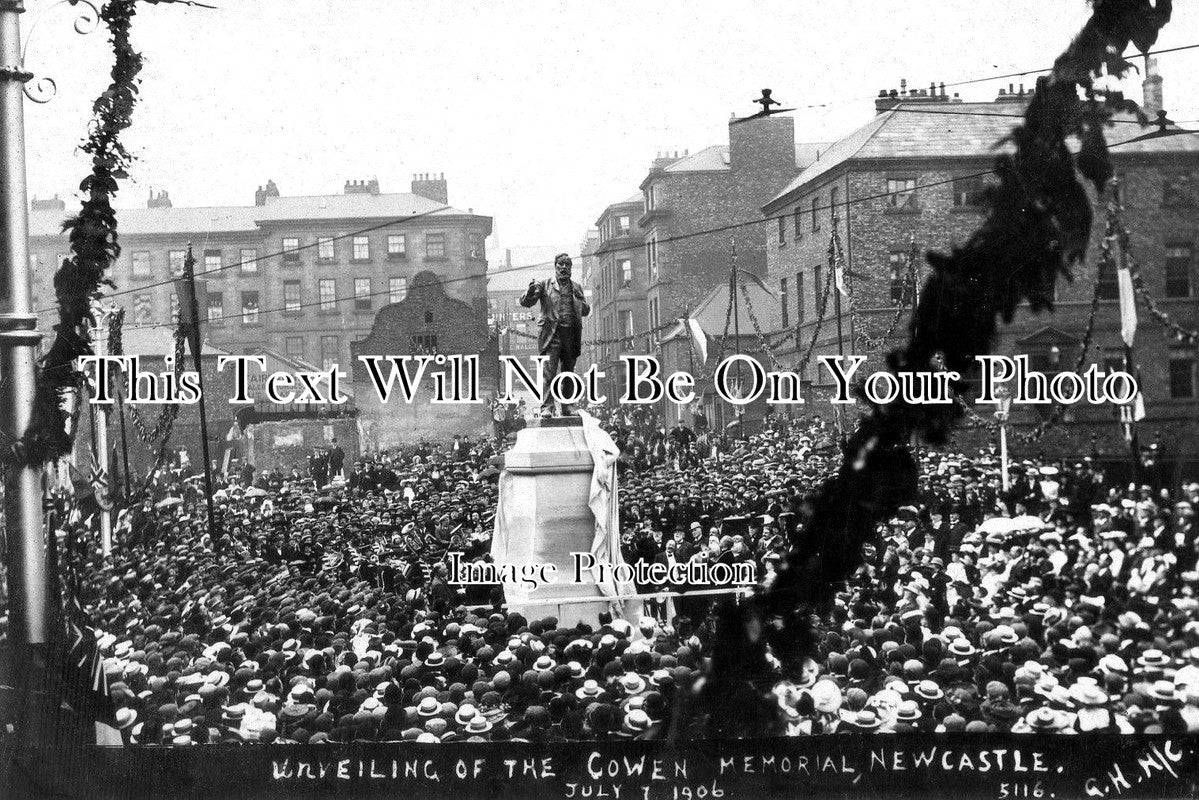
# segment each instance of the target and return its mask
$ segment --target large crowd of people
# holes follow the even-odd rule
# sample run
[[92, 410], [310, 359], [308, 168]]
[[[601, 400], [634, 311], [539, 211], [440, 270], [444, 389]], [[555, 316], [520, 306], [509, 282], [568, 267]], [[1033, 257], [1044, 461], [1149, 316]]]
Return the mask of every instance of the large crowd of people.
[[[449, 551], [487, 559], [504, 438], [453, 439], [348, 458], [325, 452], [286, 473], [244, 466], [221, 478], [215, 496], [221, 536], [207, 531], [202, 484], [189, 469], [163, 470], [140, 500], [119, 511], [113, 554], [101, 557], [82, 521], [64, 521], [63, 554], [86, 579], [79, 597], [97, 629], [118, 732], [128, 745], [293, 742], [612, 739], [687, 736], [693, 731], [675, 710], [704, 670], [712, 645], [711, 597], [674, 584], [671, 600], [649, 602], [641, 619], [600, 618], [568, 628], [552, 618], [528, 619], [505, 608], [500, 587], [455, 586], [444, 562]], [[770, 697], [778, 713], [772, 732], [787, 735], [869, 731], [1001, 731], [1047, 733], [1199, 731], [1199, 538], [1194, 521], [1199, 485], [1114, 484], [1094, 462], [1035, 458], [1013, 462], [1006, 490], [996, 456], [922, 450], [919, 498], [882, 526], [820, 627], [817, 650], [798, 668], [778, 670]], [[594, 410], [619, 446], [622, 544], [626, 561], [753, 561], [763, 591], [803, 530], [805, 501], [840, 462], [834, 429], [819, 418], [771, 418], [752, 436], [712, 430], [700, 415], [692, 426], [666, 426], [649, 410], [624, 407]]]

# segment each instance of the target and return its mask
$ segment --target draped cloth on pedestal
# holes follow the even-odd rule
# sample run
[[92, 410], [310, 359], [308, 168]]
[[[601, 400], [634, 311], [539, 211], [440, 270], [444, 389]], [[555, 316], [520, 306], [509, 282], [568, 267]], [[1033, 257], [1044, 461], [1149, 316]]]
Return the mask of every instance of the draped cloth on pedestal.
[[[497, 510], [495, 515], [491, 553], [495, 563], [518, 565], [544, 561], [559, 565], [555, 583], [533, 590], [517, 581], [504, 581], [504, 595], [509, 606], [550, 603], [556, 598], [584, 598], [590, 585], [596, 601], [637, 593], [633, 582], [616, 580], [609, 570], [600, 570], [601, 565], [613, 567], [624, 564], [620, 549], [620, 530], [616, 464], [621, 451], [593, 417], [580, 412], [581, 427], [553, 429], [558, 432], [573, 431], [572, 435], [552, 434], [571, 450], [546, 460], [565, 460], [583, 467], [563, 474], [549, 466], [544, 473], [529, 474], [527, 467], [513, 469], [508, 465], [499, 477]], [[580, 575], [580, 584], [574, 584], [572, 560], [568, 552], [590, 552], [597, 565]], [[622, 614], [624, 604], [616, 600], [610, 604], [614, 614]], [[520, 432], [522, 437], [538, 434], [538, 428]], [[542, 482], [553, 482], [548, 490]]]
[[[590, 551], [597, 565], [608, 564], [615, 566], [624, 563], [620, 545], [619, 504], [617, 486], [617, 463], [620, 451], [607, 432], [602, 429], [596, 419], [581, 410], [579, 415], [583, 422], [583, 433], [594, 463], [589, 498], [589, 506], [595, 517], [595, 532]], [[592, 570], [598, 587], [605, 596], [612, 597], [634, 594], [637, 590], [631, 581], [618, 582], [615, 578], [605, 581], [599, 580], [600, 571], [594, 566]]]

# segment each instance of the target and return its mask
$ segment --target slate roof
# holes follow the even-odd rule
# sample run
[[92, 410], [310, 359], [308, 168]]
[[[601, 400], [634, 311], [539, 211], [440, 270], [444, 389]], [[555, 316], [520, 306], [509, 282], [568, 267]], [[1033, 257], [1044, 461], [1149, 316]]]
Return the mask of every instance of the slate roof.
[[[767, 209], [794, 194], [802, 187], [813, 183], [845, 162], [854, 161], [936, 158], [948, 159], [992, 156], [1011, 146], [998, 144], [1022, 118], [1023, 105], [987, 103], [956, 103], [931, 107], [926, 104], [901, 104], [882, 113], [834, 143], [766, 205]], [[1115, 147], [1112, 154], [1123, 155], [1138, 153], [1199, 152], [1199, 136], [1179, 135]], [[1108, 129], [1107, 138], [1112, 144], [1138, 136], [1151, 130], [1131, 123], [1132, 115], [1117, 115], [1119, 122]]]
[[[720, 171], [729, 169], [729, 145], [714, 145], [682, 158], [664, 168], [665, 172]], [[817, 152], [821, 153], [831, 145], [827, 142], [804, 142], [795, 144], [796, 166], [802, 169], [816, 161]]]
[[[727, 279], [722, 281], [700, 300], [690, 316], [698, 321], [702, 329], [708, 336], [717, 337], [723, 335], [725, 319], [728, 313], [728, 301], [729, 283]], [[779, 314], [779, 298], [756, 274], [742, 270], [738, 275], [745, 285], [754, 306], [754, 314], [765, 332], [777, 326]], [[749, 312], [742, 293], [738, 290], [736, 300], [742, 336], [754, 336], [754, 331]], [[687, 329], [680, 325], [676, 325], [663, 336], [664, 341], [683, 335], [690, 335]], [[732, 334], [732, 325], [730, 324], [730, 337]]]
[[[443, 204], [418, 195], [406, 193], [386, 194], [352, 194], [284, 197], [268, 197], [265, 206], [240, 206], [141, 208], [117, 209], [119, 234], [194, 233], [198, 234], [249, 232], [257, 231], [265, 223], [284, 221], [334, 219], [394, 219], [420, 214], [436, 217], [465, 215], [469, 213], [453, 207], [440, 210]], [[63, 220], [77, 212], [77, 207], [68, 199], [66, 212], [54, 209], [30, 211], [30, 236], [54, 236], [60, 234]]]

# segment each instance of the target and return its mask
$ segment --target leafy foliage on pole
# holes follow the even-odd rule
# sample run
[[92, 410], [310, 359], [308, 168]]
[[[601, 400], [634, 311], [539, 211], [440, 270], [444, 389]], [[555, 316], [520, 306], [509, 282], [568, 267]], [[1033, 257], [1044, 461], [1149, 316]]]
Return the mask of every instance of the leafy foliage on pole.
[[42, 463], [67, 455], [73, 447], [74, 419], [85, 376], [73, 367], [76, 358], [93, 354], [91, 330], [95, 323], [91, 304], [100, 298], [103, 286], [114, 286], [107, 274], [120, 254], [116, 215], [112, 203], [133, 159], [121, 141], [121, 134], [130, 127], [138, 96], [138, 77], [144, 61], [132, 45], [129, 34], [137, 0], [109, 0], [102, 9], [99, 17], [107, 27], [114, 60], [109, 85], [93, 104], [93, 117], [81, 149], [91, 157], [91, 171], [79, 186], [85, 197], [78, 215], [64, 222], [64, 232], [68, 232], [72, 254], [60, 264], [54, 278], [59, 317], [53, 342], [40, 364], [33, 424], [26, 438], [14, 447], [16, 457], [28, 463]]
[[[1114, 111], [1136, 111], [1145, 125], [1148, 121], [1133, 103], [1098, 87], [1100, 75], [1123, 75], [1132, 65], [1121, 56], [1130, 43], [1143, 52], [1151, 47], [1172, 13], [1170, 0], [1094, 0], [1091, 18], [1038, 84], [1022, 120], [1009, 137], [1016, 151], [996, 159], [999, 184], [987, 193], [988, 217], [971, 239], [948, 254], [927, 253], [931, 271], [910, 325], [908, 344], [889, 353], [888, 366], [893, 371], [927, 371], [934, 358], [942, 357], [946, 368], [967, 375], [975, 368], [975, 356], [992, 351], [999, 321], [1010, 322], [1017, 307], [1026, 301], [1034, 313], [1053, 309], [1054, 284], [1085, 257], [1093, 214], [1082, 178], [1101, 191], [1113, 173], [1104, 133]], [[862, 545], [875, 537], [878, 525], [916, 497], [918, 466], [908, 444], [914, 432], [930, 443], [944, 443], [963, 411], [956, 405], [892, 404], [871, 406], [846, 446], [840, 471], [826, 482], [806, 513], [804, 529], [772, 586], [734, 613], [725, 612], [718, 627], [713, 664], [706, 677], [698, 706], [706, 712], [695, 725], [710, 735], [749, 735], [767, 732], [775, 715], [768, 706], [746, 702], [747, 693], [772, 683], [764, 646], [767, 642], [788, 671], [798, 671], [804, 658], [816, 650], [812, 615], [830, 612], [836, 587], [862, 563]], [[1076, 158], [1066, 144], [1072, 136], [1082, 144]]]

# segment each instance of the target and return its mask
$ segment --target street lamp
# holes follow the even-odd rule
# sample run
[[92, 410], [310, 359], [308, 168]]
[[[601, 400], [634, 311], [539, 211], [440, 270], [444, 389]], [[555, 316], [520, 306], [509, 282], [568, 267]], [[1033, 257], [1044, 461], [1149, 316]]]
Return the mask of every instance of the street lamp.
[[994, 415], [1000, 426], [1000, 448], [1002, 488], [1006, 492], [1010, 487], [1009, 464], [1007, 441], [1007, 429], [1012, 401], [1012, 393], [1005, 384], [997, 388], [994, 393], [997, 402], [997, 406]]
[[[34, 81], [34, 75], [26, 69], [19, 20], [25, 10], [23, 0], [0, 0], [0, 376], [0, 439], [10, 444], [23, 442], [33, 427], [36, 390], [35, 360], [41, 338], [32, 306], [28, 234], [28, 208], [23, 99], [44, 103], [54, 94], [54, 81], [44, 78]], [[43, 528], [42, 483], [43, 466], [24, 452], [15, 452], [16, 460], [4, 467], [4, 506], [7, 553], [6, 567], [10, 600], [9, 641], [15, 662], [13, 674], [18, 676], [18, 718], [26, 729], [23, 739], [30, 744], [47, 740], [51, 732], [51, 708], [34, 709], [49, 702], [46, 682], [52, 621], [49, 549]], [[94, 29], [100, 17], [90, 0], [67, 1], [82, 6], [74, 28], [81, 34]]]

